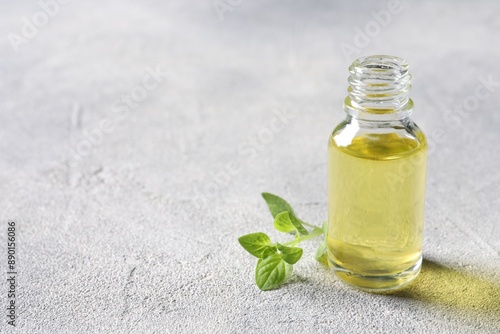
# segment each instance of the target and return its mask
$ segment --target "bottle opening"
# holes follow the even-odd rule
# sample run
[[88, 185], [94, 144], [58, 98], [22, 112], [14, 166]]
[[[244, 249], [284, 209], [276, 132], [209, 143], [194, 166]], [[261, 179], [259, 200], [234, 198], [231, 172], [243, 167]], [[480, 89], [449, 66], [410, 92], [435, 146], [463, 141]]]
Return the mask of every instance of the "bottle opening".
[[379, 55], [371, 56], [360, 58], [353, 62], [349, 69], [351, 74], [356, 73], [363, 73], [368, 74], [372, 71], [372, 74], [395, 75], [399, 75], [402, 76], [409, 72], [409, 64], [403, 59], [395, 56]]

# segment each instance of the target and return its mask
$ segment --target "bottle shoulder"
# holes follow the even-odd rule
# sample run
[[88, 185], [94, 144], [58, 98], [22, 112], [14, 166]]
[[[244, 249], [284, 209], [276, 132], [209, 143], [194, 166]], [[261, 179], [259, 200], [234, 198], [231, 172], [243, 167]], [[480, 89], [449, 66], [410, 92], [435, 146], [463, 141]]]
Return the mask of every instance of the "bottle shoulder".
[[420, 129], [411, 119], [407, 118], [402, 120], [389, 122], [361, 122], [351, 118], [347, 118], [336, 127], [329, 138], [329, 147], [351, 155], [363, 158], [379, 160], [391, 160], [411, 155], [427, 148], [427, 143], [425, 135]]

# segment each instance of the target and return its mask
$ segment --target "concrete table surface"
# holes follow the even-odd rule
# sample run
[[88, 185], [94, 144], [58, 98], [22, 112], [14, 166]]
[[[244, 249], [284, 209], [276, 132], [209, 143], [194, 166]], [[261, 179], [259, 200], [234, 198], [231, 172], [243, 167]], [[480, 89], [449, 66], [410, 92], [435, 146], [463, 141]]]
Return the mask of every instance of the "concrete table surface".
[[[0, 99], [1, 255], [1, 309], [7, 307], [7, 220], [17, 221], [17, 328], [7, 325], [6, 311], [2, 311], [0, 333], [498, 333], [500, 329], [500, 111], [500, 7], [497, 1], [390, 2], [386, 1], [169, 1], [46, 1], [3, 2], [0, 14]], [[288, 199], [302, 218], [318, 224], [326, 218], [326, 143], [329, 133], [344, 116], [341, 104], [346, 94], [348, 67], [354, 58], [371, 54], [394, 54], [409, 60], [415, 78], [411, 95], [416, 106], [413, 118], [429, 137], [430, 147], [427, 182], [423, 272], [411, 287], [395, 295], [374, 295], [350, 289], [314, 260], [314, 243], [305, 247], [304, 259], [296, 265], [290, 283], [269, 292], [260, 292], [253, 282], [255, 260], [237, 244], [238, 236], [259, 230], [279, 238], [260, 193], [267, 190]]]

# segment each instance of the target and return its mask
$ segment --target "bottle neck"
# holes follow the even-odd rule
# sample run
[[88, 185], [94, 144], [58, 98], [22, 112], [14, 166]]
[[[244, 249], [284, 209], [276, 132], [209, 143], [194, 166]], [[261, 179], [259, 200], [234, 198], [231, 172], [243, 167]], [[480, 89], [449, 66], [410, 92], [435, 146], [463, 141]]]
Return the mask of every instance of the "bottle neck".
[[344, 110], [351, 116], [356, 119], [372, 121], [388, 121], [402, 119], [408, 117], [411, 113], [413, 109], [413, 103], [409, 96], [409, 92], [411, 88], [411, 76], [407, 62], [400, 58], [391, 56], [369, 56], [355, 61], [349, 68], [350, 74], [348, 81], [350, 85], [348, 89], [349, 94], [344, 101]]

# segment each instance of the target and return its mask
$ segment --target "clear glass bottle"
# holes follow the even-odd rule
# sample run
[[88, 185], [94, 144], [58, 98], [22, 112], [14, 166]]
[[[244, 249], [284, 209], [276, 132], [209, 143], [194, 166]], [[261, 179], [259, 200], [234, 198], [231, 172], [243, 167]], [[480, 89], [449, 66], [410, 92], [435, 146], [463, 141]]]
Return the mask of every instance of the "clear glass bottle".
[[347, 118], [337, 126], [329, 138], [328, 153], [328, 252], [330, 264], [339, 278], [355, 287], [376, 292], [397, 289], [407, 284], [418, 275], [421, 265], [424, 213], [424, 202], [427, 150], [425, 135], [409, 117], [413, 109], [413, 101], [408, 97], [411, 86], [411, 76], [406, 60], [393, 56], [378, 55], [358, 59], [350, 67], [348, 96], [343, 103]]

